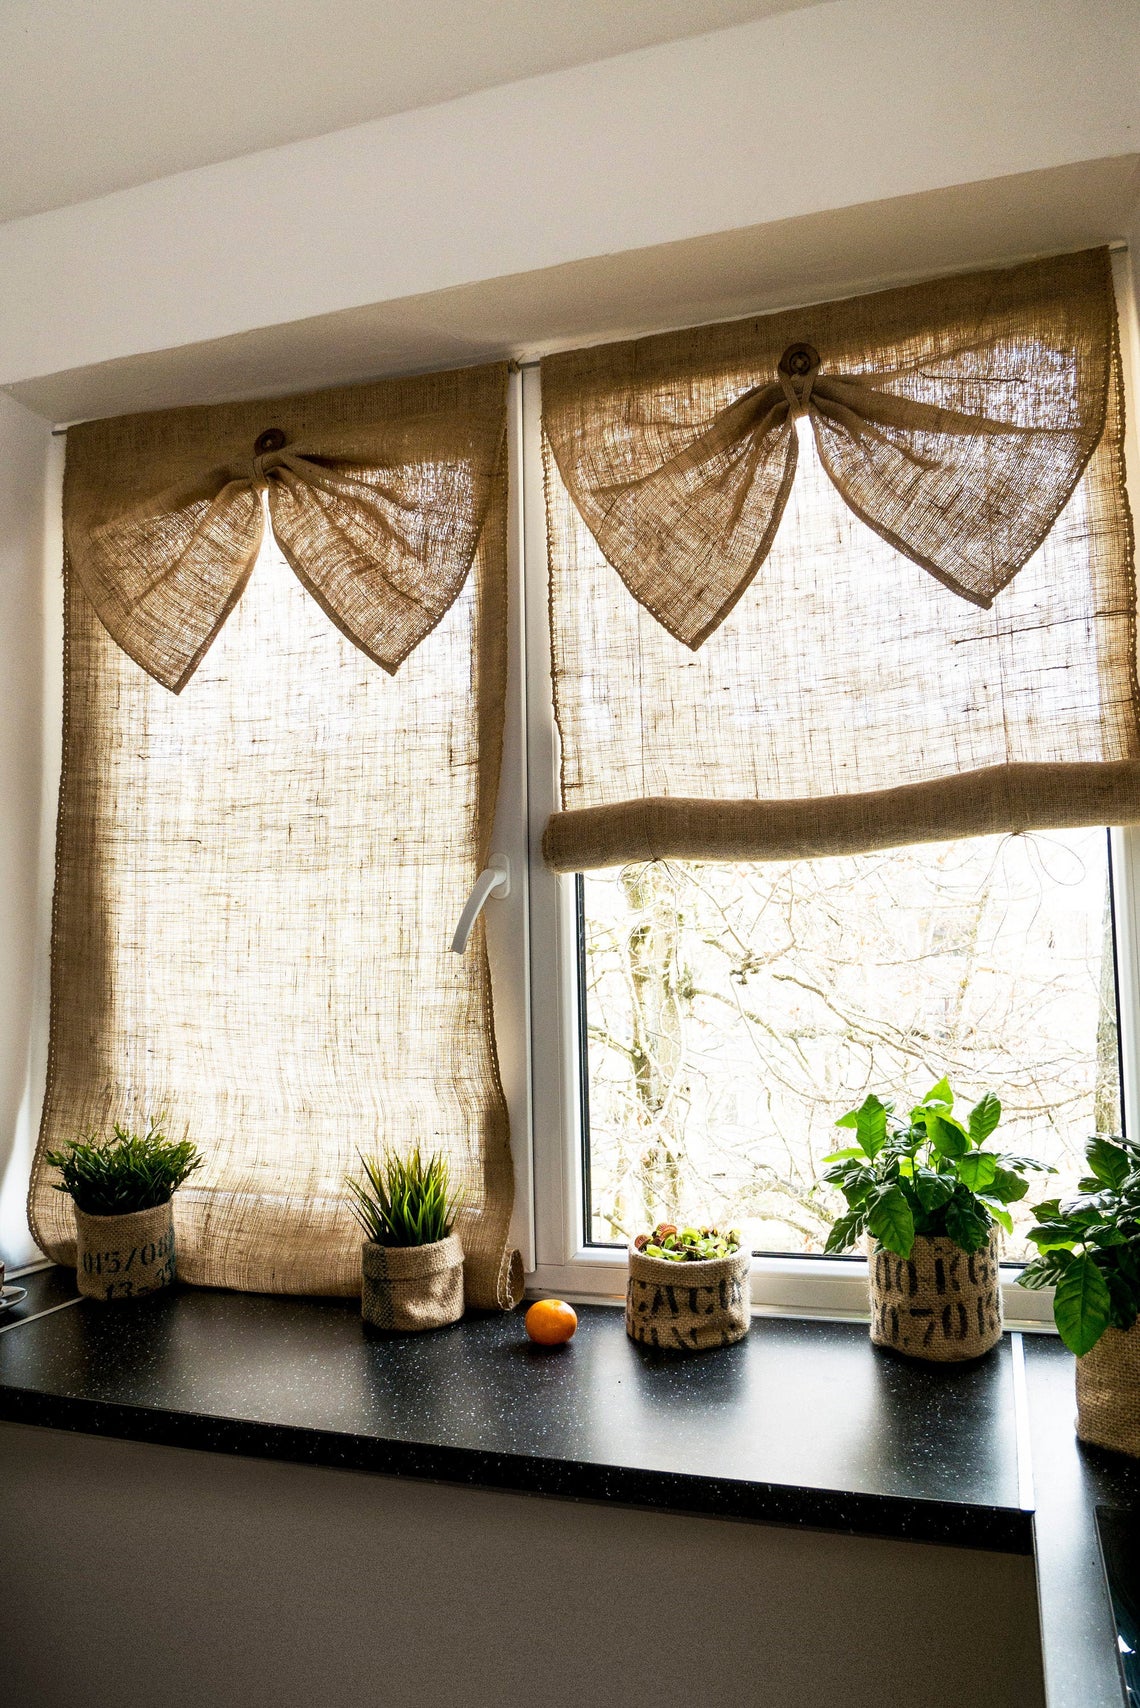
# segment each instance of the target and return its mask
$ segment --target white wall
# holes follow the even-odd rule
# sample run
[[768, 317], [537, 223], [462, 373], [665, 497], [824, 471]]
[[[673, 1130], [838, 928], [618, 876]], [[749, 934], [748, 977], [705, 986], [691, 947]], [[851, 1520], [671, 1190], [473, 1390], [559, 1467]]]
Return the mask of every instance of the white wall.
[[0, 384], [306, 317], [605, 255], [934, 189], [1134, 152], [1139, 147], [1140, 6], [1124, 0], [838, 0], [726, 31], [492, 89], [456, 101], [187, 173], [0, 227]]
[[13, 1266], [36, 1256], [26, 1225], [25, 1202], [32, 1141], [39, 1113], [42, 1032], [34, 1023], [44, 993], [38, 983], [47, 969], [40, 881], [41, 820], [44, 728], [44, 560], [49, 521], [45, 513], [45, 474], [51, 446], [48, 423], [0, 394], [0, 1256]]
[[1033, 1567], [1028, 1558], [565, 1501], [275, 1463], [0, 1424], [0, 1538], [9, 1564], [0, 1605], [0, 1661], [10, 1708], [297, 1708], [304, 1703], [329, 1708], [577, 1708], [597, 1702], [620, 1708], [679, 1699], [781, 1708], [911, 1708], [1041, 1708], [1042, 1681]]

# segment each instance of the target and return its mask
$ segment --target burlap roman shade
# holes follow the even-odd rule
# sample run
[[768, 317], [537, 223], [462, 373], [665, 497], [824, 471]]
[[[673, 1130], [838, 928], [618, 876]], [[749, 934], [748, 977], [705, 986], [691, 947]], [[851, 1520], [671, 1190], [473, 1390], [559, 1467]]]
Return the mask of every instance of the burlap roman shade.
[[561, 871], [663, 856], [723, 859], [790, 858], [992, 831], [1127, 821], [1140, 817], [1140, 763], [1132, 528], [1124, 486], [1122, 370], [1109, 257], [1099, 250], [549, 358], [542, 365], [555, 700], [562, 752], [562, 808], [546, 829], [546, 858]]
[[[50, 1075], [30, 1204], [33, 1232], [49, 1256], [75, 1261], [70, 1203], [52, 1187], [42, 1153], [78, 1135], [163, 1112], [168, 1132], [195, 1140], [207, 1164], [175, 1198], [179, 1275], [193, 1283], [267, 1291], [351, 1294], [360, 1289], [360, 1238], [342, 1187], [359, 1151], [418, 1144], [447, 1151], [466, 1199], [460, 1222], [469, 1303], [505, 1307], [520, 1296], [518, 1257], [507, 1248], [514, 1180], [495, 1052], [487, 958], [480, 928], [463, 958], [449, 954], [449, 933], [488, 850], [500, 762], [505, 664], [505, 369], [497, 367], [302, 397], [93, 423], [69, 432], [65, 505], [67, 552], [65, 731], [53, 931]], [[263, 486], [275, 537], [260, 546]], [[286, 440], [277, 450], [253, 449], [272, 430]]]

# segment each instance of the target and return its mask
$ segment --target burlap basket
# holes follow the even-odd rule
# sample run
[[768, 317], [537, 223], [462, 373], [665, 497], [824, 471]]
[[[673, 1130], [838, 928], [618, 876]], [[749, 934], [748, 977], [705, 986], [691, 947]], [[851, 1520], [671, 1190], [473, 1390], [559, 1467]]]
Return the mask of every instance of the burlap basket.
[[993, 1228], [988, 1247], [979, 1252], [965, 1253], [945, 1237], [916, 1236], [909, 1260], [880, 1249], [869, 1260], [872, 1342], [916, 1358], [934, 1361], [963, 1361], [981, 1356], [999, 1342], [1004, 1324], [1000, 1282], [998, 1232]]
[[77, 1249], [77, 1287], [82, 1296], [108, 1301], [124, 1301], [153, 1293], [171, 1285], [176, 1275], [176, 1257], [172, 1199], [163, 1204], [130, 1214], [106, 1216], [89, 1215], [75, 1206]]
[[645, 1256], [630, 1246], [625, 1318], [627, 1335], [642, 1344], [688, 1352], [730, 1345], [747, 1335], [750, 1319], [749, 1275], [751, 1252], [743, 1248], [728, 1257], [682, 1263]]
[[363, 1278], [361, 1304], [362, 1320], [371, 1327], [391, 1332], [412, 1332], [444, 1327], [462, 1317], [464, 1309], [463, 1250], [459, 1237], [453, 1233], [443, 1240], [419, 1247], [392, 1247], [365, 1240], [362, 1247]]
[[1082, 1441], [1140, 1458], [1140, 1326], [1139, 1322], [1126, 1332], [1110, 1326], [1089, 1353], [1076, 1360], [1077, 1434]]

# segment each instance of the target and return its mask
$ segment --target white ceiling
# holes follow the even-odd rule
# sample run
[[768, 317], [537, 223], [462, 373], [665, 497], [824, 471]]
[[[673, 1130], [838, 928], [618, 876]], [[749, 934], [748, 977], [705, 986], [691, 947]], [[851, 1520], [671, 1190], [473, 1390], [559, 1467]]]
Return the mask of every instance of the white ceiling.
[[60, 207], [170, 174], [460, 96], [480, 89], [816, 4], [821, 0], [491, 0], [489, 5], [469, 0], [55, 0], [0, 0], [0, 221]]

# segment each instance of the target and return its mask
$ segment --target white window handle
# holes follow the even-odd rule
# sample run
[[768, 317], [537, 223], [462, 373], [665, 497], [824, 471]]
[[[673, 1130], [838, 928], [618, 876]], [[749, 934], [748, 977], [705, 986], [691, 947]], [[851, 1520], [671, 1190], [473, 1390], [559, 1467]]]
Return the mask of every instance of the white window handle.
[[509, 895], [511, 883], [509, 858], [499, 855], [492, 855], [490, 865], [480, 873], [461, 914], [451, 945], [451, 951], [458, 954], [465, 952], [473, 926], [488, 899], [493, 895], [503, 898]]

